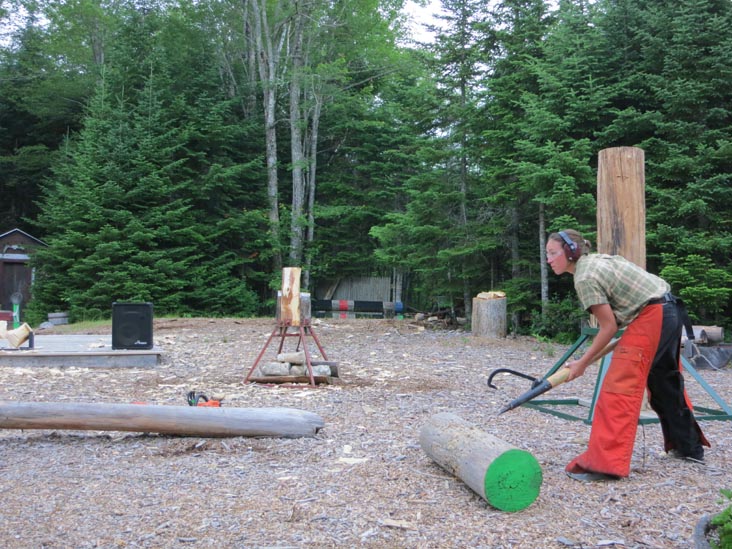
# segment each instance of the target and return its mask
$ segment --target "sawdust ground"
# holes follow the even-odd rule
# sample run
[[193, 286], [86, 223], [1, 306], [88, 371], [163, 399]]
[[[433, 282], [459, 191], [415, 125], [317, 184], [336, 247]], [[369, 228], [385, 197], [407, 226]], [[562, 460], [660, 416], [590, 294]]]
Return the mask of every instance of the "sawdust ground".
[[[340, 377], [332, 384], [311, 388], [289, 388], [242, 384], [246, 374], [274, 328], [271, 319], [155, 319], [155, 341], [165, 355], [156, 369], [40, 368], [0, 368], [0, 400], [28, 401], [184, 404], [188, 390], [225, 395], [224, 406], [239, 407], [288, 406], [320, 414], [326, 425], [315, 437], [212, 439], [101, 431], [0, 430], [0, 476], [3, 486], [0, 538], [6, 548], [177, 547], [401, 547], [410, 548], [467, 547], [503, 548], [614, 547], [687, 548], [699, 517], [720, 510], [719, 489], [732, 487], [732, 456], [729, 421], [704, 421], [701, 425], [712, 444], [706, 468], [669, 459], [662, 451], [658, 424], [639, 426], [630, 477], [613, 483], [583, 484], [567, 478], [562, 467], [586, 447], [590, 426], [524, 407], [496, 417], [495, 409], [529, 388], [529, 381], [511, 376], [496, 376], [497, 391], [486, 387], [487, 376], [494, 368], [509, 367], [538, 377], [546, 373], [566, 349], [529, 338], [487, 340], [456, 330], [434, 329], [406, 321], [323, 319], [312, 326], [330, 360], [338, 361]], [[531, 452], [541, 463], [544, 478], [539, 499], [522, 512], [506, 513], [492, 508], [461, 481], [440, 468], [419, 448], [419, 430], [432, 414], [449, 411], [514, 446]], [[732, 402], [732, 373], [729, 368], [721, 371], [699, 370], [707, 383], [728, 402]], [[591, 398], [596, 378], [592, 373], [554, 391], [557, 398]], [[687, 376], [689, 392], [695, 404], [716, 407], [704, 390]]]

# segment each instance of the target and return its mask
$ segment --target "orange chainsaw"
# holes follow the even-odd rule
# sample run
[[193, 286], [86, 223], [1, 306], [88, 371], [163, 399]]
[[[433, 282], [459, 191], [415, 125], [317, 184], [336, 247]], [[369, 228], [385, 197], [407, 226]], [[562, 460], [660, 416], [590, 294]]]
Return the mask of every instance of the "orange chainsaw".
[[199, 393], [195, 391], [190, 391], [187, 395], [187, 401], [190, 406], [205, 407], [221, 407], [221, 400], [209, 399], [205, 394]]

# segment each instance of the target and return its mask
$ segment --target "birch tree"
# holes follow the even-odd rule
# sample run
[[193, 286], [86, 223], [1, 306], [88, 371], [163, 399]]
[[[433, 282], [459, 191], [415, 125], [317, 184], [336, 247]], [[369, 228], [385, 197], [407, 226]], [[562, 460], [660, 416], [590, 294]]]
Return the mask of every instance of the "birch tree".
[[[267, 171], [267, 193], [270, 235], [273, 248], [273, 270], [278, 273], [283, 266], [280, 248], [279, 187], [278, 176], [278, 152], [276, 126], [277, 96], [281, 54], [287, 38], [287, 23], [283, 18], [282, 1], [270, 2], [263, 0], [242, 0], [249, 3], [248, 13], [251, 17], [252, 38], [256, 56], [262, 94], [265, 130], [266, 165]], [[269, 15], [270, 7], [273, 15]]]

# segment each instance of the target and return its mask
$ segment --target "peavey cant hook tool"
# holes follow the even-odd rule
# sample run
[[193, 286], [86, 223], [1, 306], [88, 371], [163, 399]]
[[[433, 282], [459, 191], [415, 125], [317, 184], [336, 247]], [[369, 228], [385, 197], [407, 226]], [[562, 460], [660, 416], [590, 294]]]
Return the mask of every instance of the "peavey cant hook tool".
[[[559, 385], [567, 381], [569, 373], [569, 368], [563, 367], [545, 379], [536, 378], [520, 372], [506, 368], [500, 368], [492, 372], [488, 379], [488, 386], [495, 389], [498, 389], [492, 382], [493, 377], [497, 374], [503, 372], [519, 376], [532, 381], [532, 388], [500, 409], [496, 414], [499, 415], [515, 408], [525, 403]], [[595, 362], [614, 350], [619, 341], [619, 338], [615, 338], [608, 343], [602, 350], [595, 355], [591, 362]]]
[[532, 381], [532, 388], [500, 409], [496, 414], [499, 415], [507, 411], [511, 410], [548, 391], [554, 387], [566, 381], [569, 371], [567, 368], [562, 368], [551, 376], [545, 379], [539, 379], [504, 367], [493, 372], [488, 380], [488, 385], [493, 388], [498, 388], [492, 383], [492, 379], [495, 374], [502, 372], [510, 373]]

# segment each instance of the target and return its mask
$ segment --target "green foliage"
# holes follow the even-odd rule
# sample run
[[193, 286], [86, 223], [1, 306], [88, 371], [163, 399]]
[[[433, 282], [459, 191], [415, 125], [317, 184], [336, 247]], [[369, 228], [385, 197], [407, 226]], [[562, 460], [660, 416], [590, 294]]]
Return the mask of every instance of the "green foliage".
[[723, 497], [722, 503], [726, 502], [730, 503], [724, 510], [713, 516], [710, 522], [711, 526], [713, 526], [719, 539], [711, 542], [712, 547], [716, 549], [724, 549], [732, 546], [732, 490], [726, 489], [721, 489], [720, 493]]
[[671, 284], [673, 292], [684, 300], [691, 315], [695, 318], [713, 319], [721, 321], [721, 313], [730, 306], [732, 298], [732, 274], [716, 266], [711, 259], [697, 254], [692, 254], [682, 257], [671, 254], [662, 254], [662, 259], [665, 266], [659, 275]]
[[[42, 229], [49, 247], [39, 251], [33, 259], [37, 273], [30, 313], [40, 315], [43, 311], [68, 310], [73, 321], [108, 317], [112, 301], [152, 301], [161, 314], [253, 314], [257, 299], [245, 281], [242, 239], [248, 233], [255, 234], [258, 227], [245, 225], [253, 217], [243, 214], [240, 185], [246, 178], [247, 169], [258, 169], [256, 164], [237, 166], [232, 157], [221, 159], [217, 153], [225, 140], [233, 138], [221, 134], [228, 111], [197, 96], [191, 104], [183, 94], [172, 95], [167, 85], [172, 67], [160, 63], [161, 48], [154, 56], [139, 59], [140, 64], [160, 68], [158, 75], [137, 81], [123, 79], [116, 69], [100, 81], [79, 136], [70, 141], [47, 183], [36, 224]], [[139, 24], [155, 26], [154, 16]], [[207, 133], [207, 124], [216, 128], [218, 135]], [[188, 101], [186, 115], [177, 112]], [[199, 144], [199, 139], [208, 140], [205, 147]], [[133, 32], [131, 40], [141, 39]]]
[[[579, 326], [569, 276], [558, 279], [538, 268], [540, 233], [573, 226], [592, 240], [596, 222], [596, 155], [606, 147], [637, 146], [645, 150], [647, 258], [649, 269], [666, 277], [700, 323], [728, 323], [732, 309], [732, 227], [729, 214], [732, 188], [732, 3], [691, 0], [675, 2], [505, 0], [497, 3], [445, 0], [443, 28], [434, 44], [418, 49], [394, 46], [394, 17], [401, 2], [371, 0], [349, 4], [318, 4], [308, 31], [308, 60], [302, 72], [304, 122], [317, 101], [323, 112], [317, 137], [308, 122], [303, 134], [317, 139], [317, 178], [311, 164], [314, 224], [304, 215], [292, 221], [315, 232], [305, 250], [314, 280], [401, 270], [410, 282], [410, 298], [427, 305], [436, 294], [464, 300], [481, 290], [506, 290], [516, 332], [574, 339]], [[241, 3], [146, 3], [23, 3], [35, 11], [0, 50], [0, 232], [19, 225], [52, 246], [38, 255], [34, 298], [25, 313], [43, 319], [47, 310], [69, 310], [77, 317], [105, 316], [113, 299], [155, 300], [157, 310], [183, 314], [251, 311], [272, 297], [280, 273], [271, 273], [274, 257], [288, 252], [270, 230], [261, 93], [249, 26], [244, 24]], [[277, 126], [279, 177], [285, 179], [290, 168], [287, 99], [291, 52], [285, 49], [278, 74]], [[279, 185], [281, 236], [291, 228], [286, 204], [292, 189]], [[553, 298], [541, 304], [540, 293], [549, 287]], [[286, 9], [275, 24], [287, 29]]]
[[576, 340], [578, 335], [581, 331], [582, 322], [588, 316], [582, 311], [576, 298], [569, 296], [561, 299], [556, 296], [544, 305], [541, 313], [534, 313], [531, 318], [531, 333], [537, 336], [550, 338], [560, 343], [569, 344]]
[[54, 151], [59, 147], [67, 133], [79, 128], [85, 91], [86, 78], [56, 62], [47, 52], [51, 45], [49, 37], [40, 26], [27, 25], [15, 34], [16, 49], [0, 50], [0, 233], [16, 227], [29, 230], [29, 220], [37, 216], [37, 205], [34, 201], [39, 194], [40, 182], [49, 174]]

